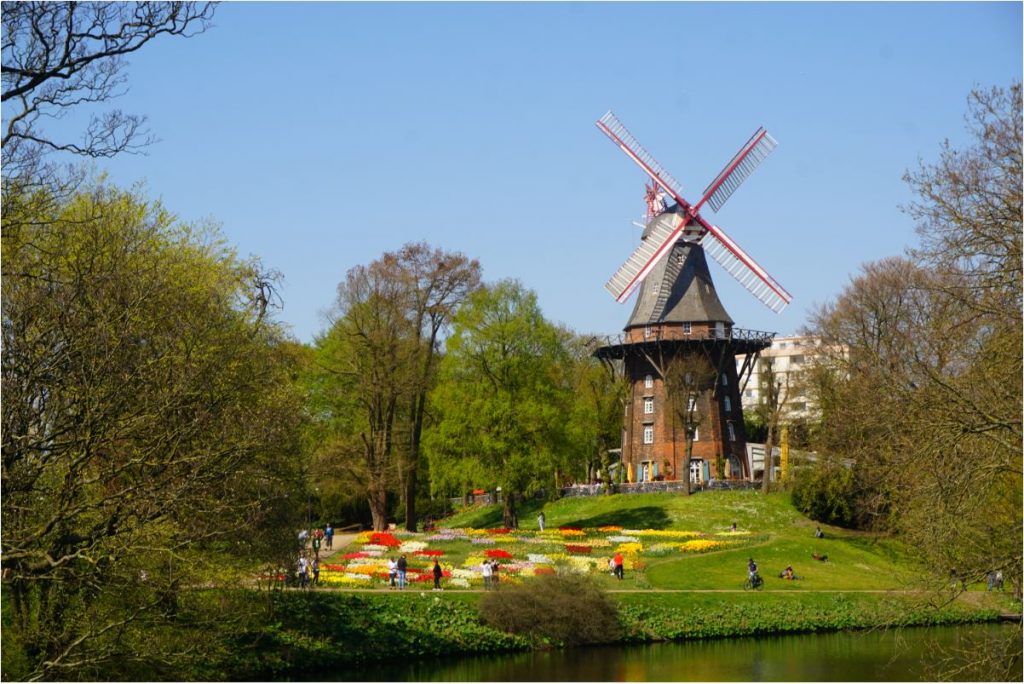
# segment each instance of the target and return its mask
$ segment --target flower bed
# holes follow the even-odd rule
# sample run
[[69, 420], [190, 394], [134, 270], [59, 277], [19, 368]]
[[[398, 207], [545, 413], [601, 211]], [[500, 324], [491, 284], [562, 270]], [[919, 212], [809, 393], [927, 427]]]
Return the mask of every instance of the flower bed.
[[564, 548], [568, 553], [583, 554], [590, 554], [592, 551], [592, 546], [582, 545], [566, 544]]

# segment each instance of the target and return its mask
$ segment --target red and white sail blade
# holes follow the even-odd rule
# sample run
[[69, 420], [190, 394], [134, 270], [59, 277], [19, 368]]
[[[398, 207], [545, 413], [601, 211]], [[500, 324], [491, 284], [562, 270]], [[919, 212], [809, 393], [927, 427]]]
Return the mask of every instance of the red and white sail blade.
[[708, 231], [701, 240], [704, 251], [722, 266], [725, 270], [758, 299], [776, 313], [780, 313], [791, 301], [792, 296], [719, 228], [715, 225], [705, 224]]
[[681, 185], [652, 157], [615, 116], [612, 111], [608, 112], [596, 122], [597, 126], [636, 163], [661, 187], [676, 199], [680, 206], [689, 206], [681, 194]]
[[673, 214], [666, 214], [655, 220], [648, 235], [604, 286], [620, 303], [624, 302], [664, 255], [668, 252], [675, 243], [682, 231], [686, 221], [683, 217]]
[[702, 198], [694, 207], [694, 212], [698, 211], [706, 201], [716, 213], [720, 208], [740, 185], [776, 147], [777, 143], [762, 126], [755, 133], [705, 190]]

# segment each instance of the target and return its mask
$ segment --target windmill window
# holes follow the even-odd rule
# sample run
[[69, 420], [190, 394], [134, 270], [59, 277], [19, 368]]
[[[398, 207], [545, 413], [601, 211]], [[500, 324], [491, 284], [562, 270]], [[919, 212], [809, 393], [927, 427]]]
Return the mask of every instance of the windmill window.
[[699, 428], [694, 426], [693, 431], [693, 441], [699, 441]]
[[727, 376], [724, 372], [722, 375], [721, 373], [721, 385], [724, 386], [728, 386], [728, 380]]
[[728, 432], [728, 436], [730, 441], [736, 441], [736, 436], [735, 429], [732, 423], [728, 423], [727, 426]]
[[645, 425], [643, 431], [643, 444], [653, 444], [654, 440], [654, 430], [653, 425]]
[[692, 413], [696, 411], [697, 407], [697, 398], [694, 396], [690, 396], [688, 403], [688, 412], [692, 414]]
[[725, 413], [731, 413], [731, 401], [730, 397], [726, 396], [723, 399], [723, 405]]
[[649, 325], [644, 327], [644, 337], [647, 338], [651, 336], [651, 325], [650, 327]]
[[645, 414], [654, 414], [654, 397], [644, 397], [643, 402], [643, 408]]
[[652, 374], [646, 374], [644, 381], [644, 386], [649, 389], [653, 387], [654, 383]]
[[692, 330], [692, 326], [690, 322], [684, 322], [683, 325], [683, 333], [687, 335], [691, 334]]

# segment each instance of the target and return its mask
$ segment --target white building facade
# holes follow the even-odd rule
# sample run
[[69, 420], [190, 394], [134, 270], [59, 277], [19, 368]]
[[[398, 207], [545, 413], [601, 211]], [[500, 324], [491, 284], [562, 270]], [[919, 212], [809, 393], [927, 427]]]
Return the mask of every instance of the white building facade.
[[[771, 363], [777, 382], [781, 383], [780, 395], [784, 401], [781, 413], [782, 420], [803, 419], [814, 419], [820, 415], [818, 406], [807, 394], [806, 385], [801, 376], [803, 371], [810, 368], [814, 360], [820, 353], [820, 338], [808, 336], [790, 336], [788, 337], [776, 337], [773, 341], [771, 347], [762, 351], [742, 392], [743, 407], [748, 411], [760, 404], [767, 389], [766, 382], [766, 364]], [[742, 364], [744, 359], [737, 357], [737, 365]]]

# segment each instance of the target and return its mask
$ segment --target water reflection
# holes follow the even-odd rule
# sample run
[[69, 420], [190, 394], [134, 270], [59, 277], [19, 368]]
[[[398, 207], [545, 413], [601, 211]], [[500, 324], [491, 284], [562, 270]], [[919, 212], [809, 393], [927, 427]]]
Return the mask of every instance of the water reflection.
[[[1004, 625], [981, 625], [964, 627], [925, 628], [685, 642], [624, 647], [609, 647], [451, 659], [442, 659], [376, 666], [370, 665], [326, 679], [356, 681], [791, 681], [914, 681], [933, 680], [943, 673], [973, 660], [971, 654], [995, 639], [1019, 638], [1019, 629]], [[972, 678], [978, 680], [1006, 679], [1007, 674], [989, 671], [960, 674], [957, 679]], [[1010, 680], [1022, 681], [1021, 659], [1019, 650], [1011, 664]], [[961, 652], [951, 660], [946, 659], [959, 648]]]

